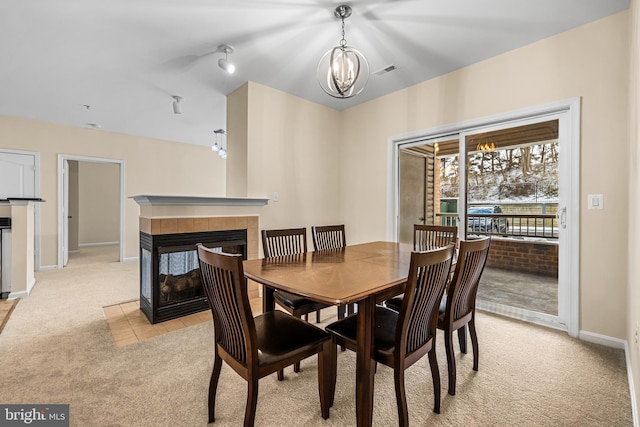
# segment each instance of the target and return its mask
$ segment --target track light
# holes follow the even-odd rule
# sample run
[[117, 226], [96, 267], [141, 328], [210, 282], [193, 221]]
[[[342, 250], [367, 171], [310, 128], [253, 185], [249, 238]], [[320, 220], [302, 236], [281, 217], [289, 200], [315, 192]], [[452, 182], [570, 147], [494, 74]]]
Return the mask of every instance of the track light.
[[179, 96], [173, 96], [174, 100], [173, 105], [173, 110], [174, 114], [182, 114], [181, 106], [180, 105], [180, 100], [181, 102], [183, 98]]
[[235, 71], [235, 65], [228, 61], [228, 54], [233, 53], [234, 51], [233, 47], [226, 45], [221, 45], [217, 48], [225, 54], [225, 58], [218, 59], [218, 63], [219, 67], [229, 74], [233, 74]]

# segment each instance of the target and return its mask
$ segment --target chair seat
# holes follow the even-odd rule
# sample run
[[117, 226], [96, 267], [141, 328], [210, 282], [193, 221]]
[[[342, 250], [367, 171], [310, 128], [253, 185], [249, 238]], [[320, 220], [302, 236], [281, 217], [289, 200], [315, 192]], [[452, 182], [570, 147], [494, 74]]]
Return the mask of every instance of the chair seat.
[[399, 312], [401, 308], [403, 300], [403, 295], [400, 295], [393, 298], [386, 300], [384, 304], [387, 307], [395, 311]]
[[[397, 325], [398, 313], [385, 307], [376, 306], [375, 317], [374, 350], [377, 354], [390, 355], [393, 353], [395, 345], [396, 325]], [[327, 331], [333, 334], [337, 337], [354, 346], [356, 345], [357, 335], [357, 314], [355, 314], [335, 322], [325, 327]]]
[[304, 306], [311, 304], [315, 304], [318, 302], [297, 295], [282, 291], [275, 290], [273, 294], [274, 298], [276, 301], [293, 309], [297, 309]]
[[306, 322], [278, 310], [274, 310], [258, 316], [254, 318], [257, 340], [259, 361], [259, 365], [272, 364], [304, 351], [304, 349], [311, 348], [323, 342], [331, 339], [330, 335], [321, 329]]

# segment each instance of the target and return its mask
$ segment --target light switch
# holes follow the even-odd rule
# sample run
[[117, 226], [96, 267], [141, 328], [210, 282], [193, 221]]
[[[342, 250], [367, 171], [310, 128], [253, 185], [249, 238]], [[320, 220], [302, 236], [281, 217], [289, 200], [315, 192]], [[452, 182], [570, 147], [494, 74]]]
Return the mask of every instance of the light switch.
[[603, 195], [601, 194], [589, 194], [588, 197], [588, 209], [593, 210], [593, 209], [597, 209], [599, 210], [604, 208], [603, 204]]
[[277, 191], [273, 193], [273, 200], [274, 202], [278, 202], [279, 200], [279, 194]]

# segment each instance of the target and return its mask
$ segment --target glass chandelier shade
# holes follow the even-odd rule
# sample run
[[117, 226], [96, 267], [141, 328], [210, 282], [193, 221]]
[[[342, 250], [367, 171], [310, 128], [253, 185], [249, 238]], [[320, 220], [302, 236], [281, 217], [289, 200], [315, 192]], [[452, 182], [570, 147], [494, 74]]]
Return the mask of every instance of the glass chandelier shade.
[[342, 22], [342, 38], [337, 46], [327, 51], [319, 61], [317, 69], [317, 79], [322, 89], [328, 94], [336, 98], [350, 98], [362, 92], [366, 85], [369, 75], [369, 65], [364, 55], [354, 48], [347, 45], [345, 38], [344, 23], [344, 18], [351, 16], [351, 7], [344, 5], [337, 7], [334, 13], [336, 17], [340, 18]]

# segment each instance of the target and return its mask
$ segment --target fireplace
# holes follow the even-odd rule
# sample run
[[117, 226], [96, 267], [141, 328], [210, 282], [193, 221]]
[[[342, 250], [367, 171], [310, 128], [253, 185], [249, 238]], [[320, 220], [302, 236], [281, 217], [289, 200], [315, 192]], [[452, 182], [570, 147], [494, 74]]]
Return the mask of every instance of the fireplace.
[[201, 243], [205, 246], [221, 252], [240, 254], [247, 260], [247, 229], [164, 234], [155, 235], [140, 232], [140, 308], [152, 324], [209, 309], [208, 303], [201, 284], [196, 244]]

